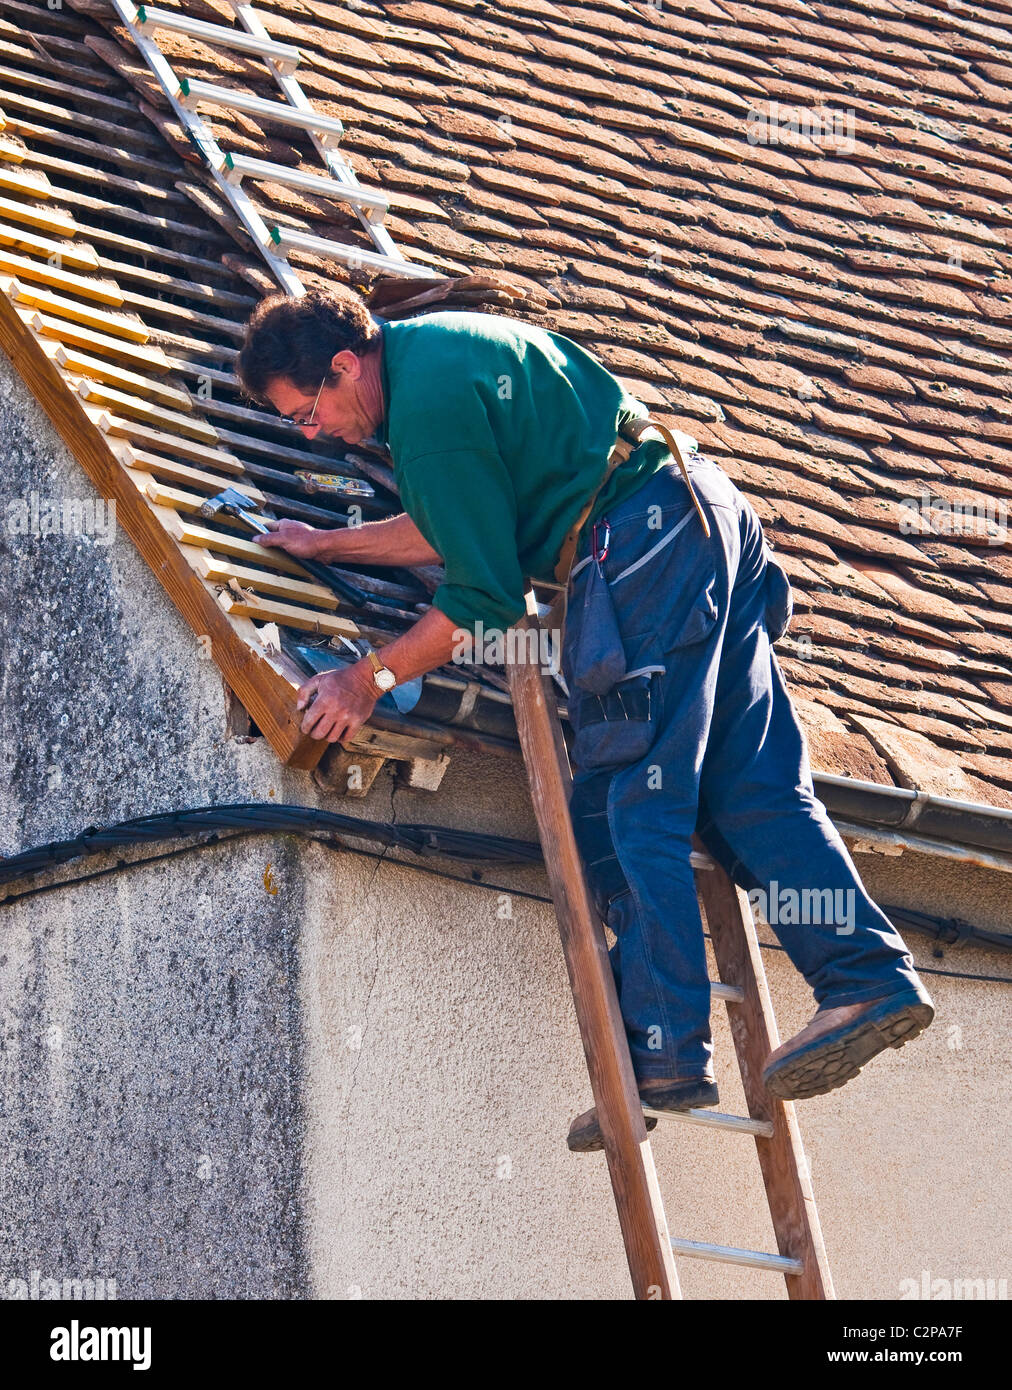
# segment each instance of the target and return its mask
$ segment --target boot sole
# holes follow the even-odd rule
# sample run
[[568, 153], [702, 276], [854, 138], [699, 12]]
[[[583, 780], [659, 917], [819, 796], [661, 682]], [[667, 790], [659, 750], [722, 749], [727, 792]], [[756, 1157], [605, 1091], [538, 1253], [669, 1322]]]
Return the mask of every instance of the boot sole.
[[934, 1008], [930, 1003], [918, 1002], [896, 1007], [895, 1001], [884, 1000], [880, 1010], [873, 1010], [850, 1026], [835, 1030], [786, 1058], [774, 1069], [763, 1074], [763, 1082], [769, 1092], [782, 1100], [797, 1100], [811, 1098], [838, 1088], [857, 1076], [865, 1064], [887, 1048], [899, 1048], [925, 1030], [934, 1019]]
[[[716, 1083], [704, 1083], [694, 1094], [677, 1104], [657, 1105], [656, 1100], [664, 1100], [677, 1094], [677, 1087], [672, 1091], [659, 1093], [649, 1104], [641, 1097], [644, 1108], [669, 1110], [675, 1112], [715, 1106], [720, 1103]], [[571, 1129], [567, 1137], [567, 1146], [571, 1152], [589, 1152], [602, 1150], [604, 1146], [603, 1136], [596, 1119], [587, 1123], [579, 1130]], [[657, 1117], [644, 1115], [644, 1123], [648, 1133], [655, 1129], [658, 1122]]]

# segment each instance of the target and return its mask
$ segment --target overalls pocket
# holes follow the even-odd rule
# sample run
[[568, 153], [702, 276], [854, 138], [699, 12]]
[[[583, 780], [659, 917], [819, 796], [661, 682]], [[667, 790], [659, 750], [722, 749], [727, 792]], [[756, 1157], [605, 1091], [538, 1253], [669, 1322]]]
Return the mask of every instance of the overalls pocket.
[[787, 574], [768, 552], [765, 576], [765, 623], [771, 646], [787, 633], [793, 612], [793, 593]]
[[[662, 672], [672, 672], [680, 661], [682, 650], [703, 642], [710, 636], [718, 622], [717, 577], [712, 560], [705, 552], [697, 552], [687, 565], [675, 549], [664, 546], [641, 567], [620, 572], [611, 579], [611, 587], [623, 632], [623, 647], [628, 671], [656, 669]], [[696, 516], [691, 511], [681, 520], [692, 524]], [[672, 530], [679, 531], [681, 521]]]
[[605, 694], [581, 694], [571, 702], [569, 709], [574, 735], [572, 757], [581, 772], [620, 766], [637, 761], [648, 753], [656, 737], [659, 726], [660, 698], [659, 676], [666, 668], [658, 664], [650, 669], [628, 675]]
[[596, 769], [635, 762], [649, 754], [662, 724], [662, 679], [677, 668], [683, 650], [708, 639], [719, 617], [715, 596], [716, 576], [711, 570], [698, 586], [696, 594], [682, 621], [671, 630], [663, 621], [637, 636], [624, 637], [622, 643], [628, 673], [605, 696], [582, 698], [575, 718], [579, 726], [573, 753], [581, 768]]
[[[605, 577], [601, 562], [607, 554], [607, 539], [599, 553], [595, 527], [594, 547], [580, 584], [581, 600], [572, 606], [571, 615], [576, 621], [563, 665], [570, 696], [569, 715], [574, 734], [572, 756], [580, 772], [613, 768], [639, 760], [650, 748], [658, 731], [659, 676], [667, 669], [662, 660], [652, 659], [629, 664], [630, 647], [621, 630], [628, 624], [628, 616], [617, 612], [611, 585]], [[604, 522], [606, 536], [610, 536], [610, 527]]]
[[579, 635], [574, 656], [573, 682], [581, 691], [594, 695], [604, 695], [626, 675], [625, 653], [609, 586], [599, 566], [593, 558], [588, 566], [579, 619]]

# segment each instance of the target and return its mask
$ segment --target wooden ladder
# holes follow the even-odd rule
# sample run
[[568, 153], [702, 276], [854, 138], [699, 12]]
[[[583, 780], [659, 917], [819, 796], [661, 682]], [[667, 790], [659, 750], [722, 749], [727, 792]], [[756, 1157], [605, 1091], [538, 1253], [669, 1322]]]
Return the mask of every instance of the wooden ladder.
[[[674, 1255], [726, 1262], [783, 1273], [790, 1299], [823, 1300], [835, 1296], [794, 1107], [768, 1094], [760, 1080], [765, 1059], [779, 1041], [748, 898], [701, 848], [693, 848], [691, 859], [720, 975], [711, 995], [726, 1003], [749, 1115], [745, 1118], [699, 1109], [680, 1115], [642, 1110], [602, 925], [587, 884], [569, 810], [573, 779], [550, 673], [529, 651], [541, 652], [542, 629], [533, 588], [527, 588], [527, 615], [510, 629], [506, 663], [515, 714], [606, 1155], [636, 1299], [678, 1299], [681, 1295]], [[774, 1254], [670, 1237], [643, 1114], [655, 1114], [662, 1120], [714, 1127], [754, 1136], [778, 1249]]]

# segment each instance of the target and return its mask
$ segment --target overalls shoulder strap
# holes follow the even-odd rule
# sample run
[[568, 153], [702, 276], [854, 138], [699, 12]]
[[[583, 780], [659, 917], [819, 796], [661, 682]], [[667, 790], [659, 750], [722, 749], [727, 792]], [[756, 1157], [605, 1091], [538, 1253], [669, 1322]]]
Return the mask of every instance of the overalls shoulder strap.
[[621, 432], [626, 438], [634, 440], [637, 444], [652, 436], [661, 438], [679, 467], [702, 525], [705, 537], [710, 538], [710, 527], [692, 483], [688, 470], [684, 455], [676, 437], [665, 425], [649, 416], [626, 421], [621, 428]]
[[600, 482], [583, 506], [576, 520], [567, 532], [562, 544], [558, 561], [554, 570], [556, 581], [563, 586], [567, 584], [577, 546], [579, 535], [589, 515], [598, 496], [618, 464], [628, 459], [634, 448], [634, 443], [619, 437], [609, 457], [606, 471]]
[[648, 416], [623, 422], [604, 475], [564, 538], [554, 573], [556, 581], [563, 586], [567, 585], [580, 533], [598, 496], [618, 464], [627, 460], [634, 448], [648, 437], [659, 438], [667, 447], [676, 461], [685, 480], [706, 536], [710, 536], [709, 524], [691, 482], [683, 453], [675, 436], [661, 423]]

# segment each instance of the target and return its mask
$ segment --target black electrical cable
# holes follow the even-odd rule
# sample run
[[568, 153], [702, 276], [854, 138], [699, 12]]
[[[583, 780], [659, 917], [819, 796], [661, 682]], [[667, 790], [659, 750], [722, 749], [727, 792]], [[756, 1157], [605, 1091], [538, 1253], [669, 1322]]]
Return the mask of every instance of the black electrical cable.
[[0, 860], [0, 884], [27, 876], [80, 857], [144, 842], [185, 838], [206, 830], [246, 830], [317, 835], [322, 831], [341, 832], [395, 846], [420, 854], [447, 854], [454, 857], [502, 862], [542, 862], [542, 851], [538, 843], [426, 824], [394, 824], [367, 820], [308, 807], [268, 803], [243, 803], [228, 805], [208, 806], [129, 819], [105, 828], [90, 827], [71, 839], [52, 842]]
[[[123, 861], [88, 874], [26, 889], [0, 898], [0, 906], [94, 880], [135, 867], [162, 862], [193, 851], [244, 839], [256, 834], [293, 830], [329, 850], [350, 853], [490, 891], [552, 904], [552, 897], [449, 873], [430, 866], [408, 863], [345, 844], [336, 836], [326, 838], [311, 832], [318, 821], [340, 822], [361, 838], [371, 838], [421, 854], [441, 854], [468, 859], [492, 859], [501, 863], [543, 863], [540, 844], [425, 825], [379, 823], [301, 807], [253, 803], [223, 807], [209, 807], [125, 821], [104, 830], [91, 829], [70, 840], [46, 845], [0, 861], [0, 882], [39, 874], [53, 865], [87, 854], [97, 855], [116, 845], [137, 843], [157, 838], [176, 838], [194, 833], [192, 826], [197, 817], [204, 829], [210, 822], [210, 813], [230, 812], [224, 824], [238, 827], [238, 833], [224, 836], [215, 833], [195, 843], [157, 855]], [[973, 927], [960, 919], [937, 919], [907, 908], [885, 905], [881, 909], [895, 924], [955, 946], [970, 940], [991, 948], [1008, 951], [1012, 944], [1005, 935]], [[943, 970], [936, 967], [918, 966], [919, 972], [949, 977], [1012, 984], [1012, 978]], [[283, 814], [264, 817], [273, 824], [238, 826], [238, 814], [262, 811]], [[444, 838], [467, 841], [466, 852], [442, 847]], [[477, 846], [493, 845], [501, 851], [496, 855], [480, 854]], [[155, 824], [177, 826], [157, 836], [150, 831]], [[785, 948], [777, 944], [760, 942], [762, 949], [783, 952]], [[34, 866], [7, 873], [10, 866], [30, 863]], [[109, 839], [122, 830], [124, 838]], [[407, 832], [407, 838], [396, 835], [394, 831]], [[424, 832], [419, 845], [416, 834]]]
[[[29, 898], [86, 883], [130, 869], [155, 864], [206, 848], [229, 844], [263, 832], [252, 830], [226, 836], [212, 835], [206, 839], [160, 854], [128, 860], [120, 859], [114, 865], [85, 874], [47, 884], [35, 885], [20, 892], [7, 894], [0, 899], [0, 907]], [[359, 855], [463, 884], [550, 904], [552, 900], [549, 896], [505, 886], [485, 883], [478, 877], [468, 877], [448, 873], [429, 866], [385, 857], [387, 853], [378, 854], [345, 844], [335, 837], [328, 839], [309, 835], [308, 840], [329, 850]]]
[[959, 918], [940, 919], [903, 907], [882, 904], [882, 910], [895, 924], [931, 937], [946, 944], [960, 946], [967, 942], [975, 942], [1003, 952], [1012, 950], [1012, 936], [975, 927]]
[[47, 884], [36, 885], [17, 893], [7, 894], [0, 899], [0, 907], [28, 898], [45, 894], [92, 881], [130, 869], [158, 863], [178, 857], [197, 850], [248, 838], [261, 832], [251, 830], [228, 836], [212, 835], [204, 840], [156, 855], [130, 860], [120, 859], [113, 865], [85, 874]]

